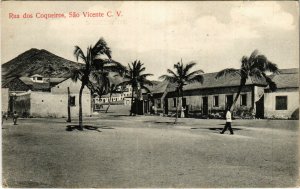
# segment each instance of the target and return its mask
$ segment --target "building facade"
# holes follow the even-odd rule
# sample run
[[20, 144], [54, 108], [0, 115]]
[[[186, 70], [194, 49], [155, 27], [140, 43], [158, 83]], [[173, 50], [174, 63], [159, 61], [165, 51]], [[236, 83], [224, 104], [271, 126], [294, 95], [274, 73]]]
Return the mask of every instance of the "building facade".
[[264, 98], [264, 102], [265, 106], [264, 109], [264, 113], [266, 118], [271, 118], [294, 119], [299, 119], [299, 75], [297, 69], [287, 69], [282, 71], [281, 75], [275, 75], [272, 79], [277, 85], [277, 91], [272, 92], [267, 88], [265, 89]]
[[[278, 89], [274, 92], [272, 92], [268, 89], [265, 81], [252, 78], [248, 79], [239, 96], [233, 108], [234, 117], [249, 118], [283, 118], [288, 119], [293, 118], [292, 113], [297, 114], [299, 103], [298, 69], [290, 69], [288, 70], [282, 70], [281, 74], [272, 76], [273, 81], [277, 84]], [[216, 73], [203, 74], [205, 82], [190, 84], [185, 86], [183, 96], [179, 98], [179, 111], [183, 106], [186, 116], [194, 117], [201, 117], [205, 118], [209, 117], [214, 118], [220, 118], [223, 116], [225, 108], [230, 104], [232, 104], [236, 96], [239, 89], [239, 78], [236, 76], [229, 76], [219, 79], [215, 79]], [[177, 94], [175, 91], [175, 86], [167, 83], [168, 82], [162, 82], [155, 87], [152, 91], [154, 105], [160, 114], [169, 115], [174, 115], [176, 111], [177, 98]], [[279, 104], [283, 104], [281, 108]]]
[[[29, 90], [25, 92], [18, 92], [10, 91], [10, 111], [16, 111], [22, 117], [55, 117], [59, 118], [68, 116], [68, 104], [70, 104], [71, 117], [77, 117], [79, 113], [79, 92], [81, 85], [81, 81], [73, 82], [70, 78], [63, 80], [55, 86], [51, 87], [50, 91], [41, 91]], [[91, 93], [89, 88], [85, 87], [83, 91], [82, 98], [82, 104], [83, 116], [91, 116], [92, 112], [92, 102]]]

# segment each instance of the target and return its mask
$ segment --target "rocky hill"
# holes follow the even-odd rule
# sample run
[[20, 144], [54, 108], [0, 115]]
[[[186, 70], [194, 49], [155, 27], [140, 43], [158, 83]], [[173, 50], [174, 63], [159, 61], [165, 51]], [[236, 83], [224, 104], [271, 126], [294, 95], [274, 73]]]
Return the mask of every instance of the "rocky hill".
[[68, 77], [71, 73], [71, 69], [78, 68], [84, 64], [78, 63], [65, 59], [43, 49], [40, 50], [33, 48], [19, 55], [15, 58], [3, 64], [2, 65], [2, 77], [4, 80], [8, 78], [18, 77], [25, 76], [29, 76], [34, 74], [38, 74], [46, 76], [50, 73], [52, 77]]

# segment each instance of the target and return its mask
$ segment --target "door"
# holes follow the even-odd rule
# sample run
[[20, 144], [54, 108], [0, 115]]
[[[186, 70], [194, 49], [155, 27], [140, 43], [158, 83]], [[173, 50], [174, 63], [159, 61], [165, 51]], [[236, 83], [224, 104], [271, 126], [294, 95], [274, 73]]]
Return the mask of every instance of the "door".
[[186, 105], [186, 98], [183, 98], [182, 101], [182, 107], [184, 107], [185, 109]]
[[202, 103], [203, 111], [203, 115], [208, 115], [208, 97], [202, 97]]
[[225, 106], [226, 104], [225, 108], [230, 107], [232, 106], [233, 102], [233, 95], [226, 95], [226, 102]]
[[168, 114], [168, 99], [166, 99], [168, 98], [164, 99], [164, 114]]
[[258, 118], [259, 118], [263, 119], [264, 117], [264, 94], [256, 103], [255, 101], [256, 105], [256, 113], [255, 117]]
[[183, 106], [185, 110], [184, 111], [185, 117], [188, 117], [189, 111], [188, 109], [189, 107], [186, 102], [186, 98], [183, 98], [182, 101], [182, 106]]
[[148, 101], [146, 99], [144, 102], [144, 113], [147, 114], [148, 112]]

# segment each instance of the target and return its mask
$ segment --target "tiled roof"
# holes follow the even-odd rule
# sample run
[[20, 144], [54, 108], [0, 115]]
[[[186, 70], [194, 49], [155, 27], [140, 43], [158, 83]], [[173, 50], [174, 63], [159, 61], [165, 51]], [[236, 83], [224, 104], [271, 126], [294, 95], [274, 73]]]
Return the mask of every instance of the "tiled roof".
[[[20, 77], [19, 79], [25, 83], [25, 84], [29, 85], [33, 85], [33, 83], [36, 83], [32, 81], [30, 77]], [[68, 78], [50, 78], [50, 83], [57, 84], [67, 79]], [[44, 82], [48, 83], [48, 78], [44, 78]]]
[[30, 77], [20, 77], [19, 79], [25, 83], [27, 85], [32, 85], [33, 83], [33, 82]]
[[50, 78], [50, 83], [60, 83], [65, 80], [69, 78]]
[[[195, 83], [184, 86], [184, 90], [193, 90], [198, 89], [211, 88], [228, 87], [239, 86], [240, 82], [240, 80], [239, 76], [235, 75], [228, 75], [224, 77], [218, 78], [220, 79], [215, 79], [217, 72], [213, 72], [215, 73], [209, 73], [203, 74], [204, 79], [202, 84], [200, 83]], [[273, 80], [277, 85], [278, 88], [291, 87], [298, 87], [298, 77], [299, 79], [298, 72], [298, 68], [294, 69], [284, 69], [280, 70], [281, 74], [273, 76]], [[175, 91], [175, 85], [169, 85], [168, 87], [168, 82], [164, 81], [151, 88], [151, 92], [154, 93], [164, 93], [167, 88], [169, 92], [171, 91]], [[248, 79], [247, 78], [246, 85], [267, 85], [266, 81], [264, 80], [260, 80], [253, 77], [252, 77]]]
[[[49, 83], [47, 78], [44, 79], [46, 80], [42, 83], [33, 82], [30, 77], [20, 77], [19, 79], [27, 85], [33, 90], [38, 91], [43, 90], [41, 91], [49, 90], [50, 88]], [[50, 82], [51, 86], [55, 85], [67, 79], [68, 78], [50, 78]]]
[[272, 79], [276, 84], [278, 89], [287, 88], [298, 88], [299, 86], [299, 69], [297, 68], [293, 69], [288, 69], [282, 70], [281, 69], [280, 74], [276, 75], [273, 76]]

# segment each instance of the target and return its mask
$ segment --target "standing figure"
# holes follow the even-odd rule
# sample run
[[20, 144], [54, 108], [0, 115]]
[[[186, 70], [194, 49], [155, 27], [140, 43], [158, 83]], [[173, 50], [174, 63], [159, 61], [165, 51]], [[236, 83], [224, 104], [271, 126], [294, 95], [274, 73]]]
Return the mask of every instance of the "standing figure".
[[157, 115], [157, 108], [158, 107], [154, 106], [154, 114]]
[[8, 115], [7, 112], [2, 111], [2, 125], [5, 118], [6, 121], [8, 119]]
[[227, 108], [226, 113], [226, 122], [225, 126], [221, 132], [220, 133], [220, 134], [224, 134], [224, 133], [228, 128], [229, 130], [231, 135], [232, 135], [234, 134], [231, 126], [232, 119], [231, 117], [231, 113], [229, 108]]
[[16, 111], [14, 111], [13, 116], [13, 121], [14, 125], [18, 125], [17, 124], [18, 115]]
[[181, 109], [181, 116], [179, 117], [184, 118], [185, 116], [185, 108], [183, 106]]

